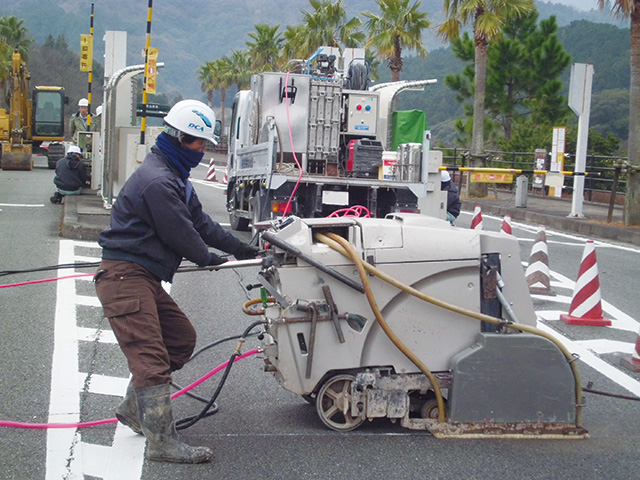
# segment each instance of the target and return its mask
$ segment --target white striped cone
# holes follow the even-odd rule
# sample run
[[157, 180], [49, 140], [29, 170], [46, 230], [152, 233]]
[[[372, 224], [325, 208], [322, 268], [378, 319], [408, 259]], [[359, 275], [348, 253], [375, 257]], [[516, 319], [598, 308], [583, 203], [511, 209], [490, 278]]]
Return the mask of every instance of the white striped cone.
[[595, 248], [593, 240], [588, 240], [585, 246], [579, 271], [578, 278], [575, 285], [573, 298], [569, 310], [569, 314], [561, 314], [560, 319], [567, 324], [574, 325], [607, 326], [611, 325], [611, 321], [603, 316]]
[[541, 226], [536, 235], [530, 257], [528, 266], [525, 272], [526, 280], [531, 294], [555, 296], [555, 292], [551, 291], [547, 243], [545, 227]]
[[228, 183], [228, 168], [225, 167], [223, 178], [222, 185], [227, 185]]
[[210, 162], [206, 178], [207, 181], [213, 182], [217, 182], [217, 180], [215, 174], [215, 165], [213, 157], [210, 161]]
[[622, 358], [620, 362], [622, 366], [634, 372], [640, 372], [640, 331], [639, 333], [636, 342], [634, 350], [631, 357], [627, 358]]
[[470, 229], [474, 229], [483, 230], [483, 224], [482, 219], [481, 208], [478, 204], [475, 207], [473, 216]]
[[510, 215], [506, 215], [504, 218], [503, 223], [500, 231], [506, 234], [512, 235], [511, 219]]

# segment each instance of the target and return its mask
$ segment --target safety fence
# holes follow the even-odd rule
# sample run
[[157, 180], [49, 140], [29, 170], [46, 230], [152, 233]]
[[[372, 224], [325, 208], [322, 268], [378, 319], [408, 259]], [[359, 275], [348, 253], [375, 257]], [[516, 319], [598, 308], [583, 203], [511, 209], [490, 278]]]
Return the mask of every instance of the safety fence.
[[[585, 177], [584, 193], [586, 200], [602, 203], [613, 204], [623, 204], [626, 190], [626, 182], [624, 178], [624, 165], [628, 158], [619, 156], [608, 156], [586, 155], [586, 171], [593, 173]], [[536, 164], [536, 152], [509, 152], [490, 150], [486, 150], [488, 167], [526, 170], [541, 169]], [[454, 147], [452, 148], [433, 148], [443, 152], [443, 164], [460, 167], [468, 167], [469, 149]], [[534, 174], [527, 174], [530, 193], [544, 193], [543, 183], [534, 182]], [[563, 195], [571, 196], [573, 192], [573, 177], [564, 177]], [[575, 163], [575, 155], [566, 154], [564, 170], [573, 171]], [[466, 181], [466, 172], [452, 172], [454, 180], [461, 187]], [[515, 189], [515, 184], [504, 184], [499, 187], [510, 190]], [[549, 170], [550, 159], [547, 154], [543, 169]]]

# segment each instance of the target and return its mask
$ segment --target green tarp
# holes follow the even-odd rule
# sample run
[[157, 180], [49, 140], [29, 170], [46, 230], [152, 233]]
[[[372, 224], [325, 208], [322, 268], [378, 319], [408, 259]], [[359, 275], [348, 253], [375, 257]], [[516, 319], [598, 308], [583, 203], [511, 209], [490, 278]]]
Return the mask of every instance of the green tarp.
[[405, 111], [394, 111], [392, 114], [392, 136], [391, 151], [397, 150], [398, 145], [405, 143], [421, 143], [422, 145], [425, 130], [428, 128], [426, 117], [424, 111], [420, 110], [409, 110]]

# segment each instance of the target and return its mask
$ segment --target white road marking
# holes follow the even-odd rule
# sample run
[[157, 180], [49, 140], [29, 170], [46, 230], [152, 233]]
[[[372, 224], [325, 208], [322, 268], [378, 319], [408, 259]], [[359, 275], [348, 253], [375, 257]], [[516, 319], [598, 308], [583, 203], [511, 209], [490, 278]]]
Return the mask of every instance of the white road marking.
[[[86, 390], [91, 393], [114, 396], [124, 396], [129, 379], [79, 372], [79, 341], [108, 343], [117, 343], [112, 331], [77, 327], [77, 305], [87, 305], [98, 308], [100, 304], [97, 297], [76, 295], [75, 281], [66, 280], [57, 282], [57, 292], [49, 416], [48, 423], [77, 423], [80, 419], [80, 394]], [[94, 445], [81, 441], [81, 431], [75, 428], [47, 429], [46, 480], [79, 480], [87, 476], [98, 477], [107, 480], [132, 479], [141, 477], [144, 458], [145, 438], [118, 424], [112, 446]], [[60, 240], [59, 264], [75, 263], [79, 260], [74, 253], [75, 246], [98, 248], [95, 243]], [[58, 276], [74, 275], [73, 271], [60, 269]]]
[[191, 179], [190, 182], [205, 185], [209, 187], [212, 187], [217, 189], [224, 190], [228, 187], [227, 186], [219, 182], [214, 182], [196, 179]]
[[36, 208], [43, 207], [46, 205], [42, 204], [14, 204], [0, 203], [0, 206], [5, 207], [34, 207]]
[[571, 352], [579, 355], [581, 361], [582, 361], [636, 396], [640, 396], [640, 382], [639, 382], [615, 367], [600, 358], [585, 346], [581, 345], [580, 342], [572, 341], [565, 337], [555, 330], [543, 323], [538, 322], [538, 328], [550, 334], [562, 343]]

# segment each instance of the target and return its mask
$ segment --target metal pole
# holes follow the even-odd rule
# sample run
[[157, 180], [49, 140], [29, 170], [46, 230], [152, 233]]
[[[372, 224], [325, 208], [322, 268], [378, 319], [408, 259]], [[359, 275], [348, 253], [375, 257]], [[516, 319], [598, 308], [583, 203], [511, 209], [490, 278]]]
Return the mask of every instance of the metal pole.
[[[87, 127], [90, 131], [92, 114], [91, 115], [92, 95], [92, 63], [91, 61], [90, 69], [88, 73], [88, 97], [87, 95], [88, 102], [88, 106]], [[93, 51], [93, 37], [94, 15], [94, 3], [92, 3], [91, 6], [90, 27], [91, 47]]]
[[621, 170], [621, 167], [618, 163], [615, 167], [614, 176], [611, 194], [609, 208], [608, 210], [607, 223], [611, 223], [612, 221], [613, 214], [615, 203], [619, 178]]
[[148, 60], [148, 52], [150, 47], [151, 29], [152, 12], [153, 0], [148, 0], [148, 11], [146, 35], [145, 58], [145, 71], [143, 83], [142, 110], [140, 140], [141, 145], [145, 145], [146, 117], [147, 95], [147, 82]]

